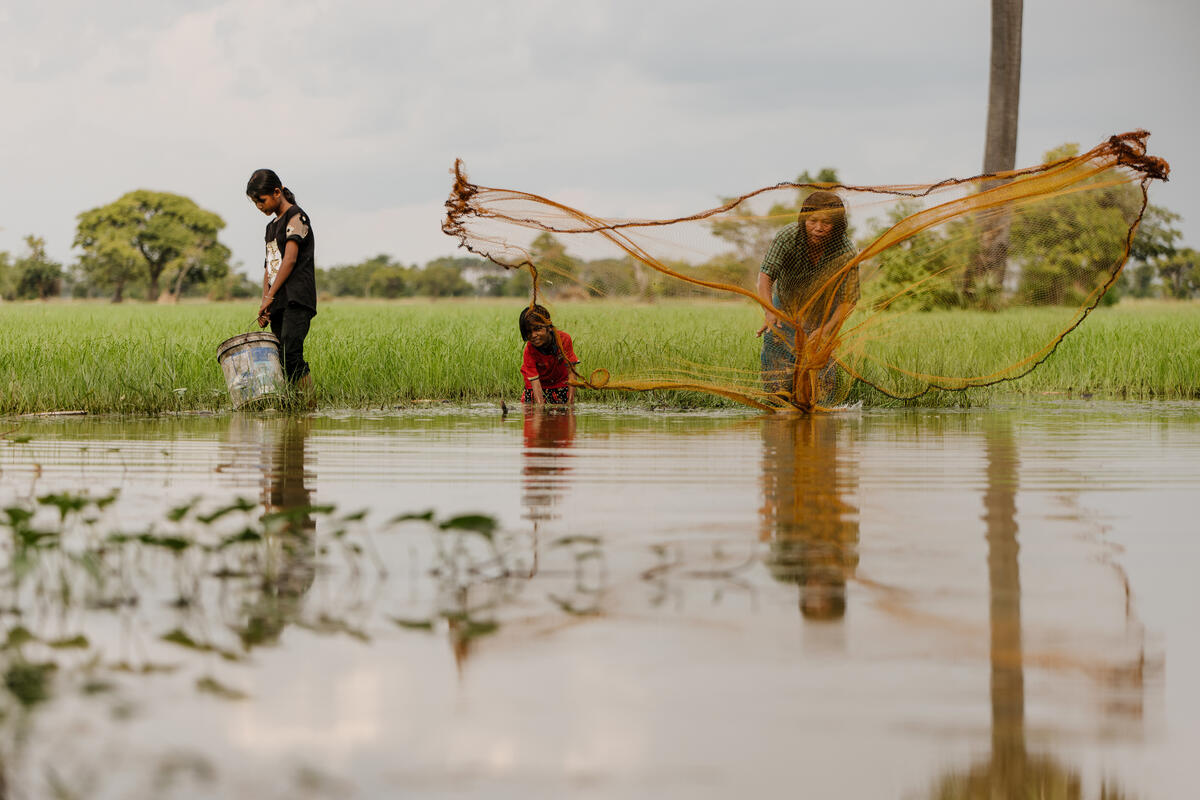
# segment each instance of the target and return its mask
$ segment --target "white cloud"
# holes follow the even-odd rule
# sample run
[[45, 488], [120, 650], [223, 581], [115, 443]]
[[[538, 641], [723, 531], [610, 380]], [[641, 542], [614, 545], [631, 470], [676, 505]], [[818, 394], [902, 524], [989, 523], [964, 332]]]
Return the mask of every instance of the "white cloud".
[[[19, 250], [25, 233], [44, 235], [53, 256], [69, 261], [75, 214], [138, 187], [183, 193], [226, 218], [225, 241], [248, 268], [257, 268], [263, 220], [241, 197], [245, 179], [256, 167], [271, 166], [294, 188], [319, 232], [318, 262], [326, 266], [384, 252], [411, 264], [454, 251], [438, 229], [454, 157], [463, 157], [473, 180], [555, 196], [595, 197], [599, 214], [649, 216], [665, 208], [683, 214], [732, 195], [829, 165], [854, 183], [924, 182], [976, 173], [981, 162], [989, 36], [986, 4], [870, 1], [813, 4], [774, 2], [602, 2], [567, 5], [549, 0], [400, 4], [385, 2], [116, 2], [103, 5], [65, 2], [7, 8], [0, 30], [0, 134], [7, 156], [0, 164], [0, 249]], [[1085, 9], [1052, 3], [1026, 6], [1019, 161], [1024, 165], [1065, 140], [1087, 145], [1132, 126], [1154, 130], [1152, 149], [1172, 162], [1177, 180], [1156, 189], [1152, 200], [1184, 214], [1186, 239], [1200, 239], [1200, 200], [1187, 184], [1199, 161], [1192, 136], [1200, 111], [1190, 99], [1200, 75], [1200, 60], [1190, 40], [1200, 13], [1189, 1], [1144, 2], [1136, 10], [1110, 0]]]

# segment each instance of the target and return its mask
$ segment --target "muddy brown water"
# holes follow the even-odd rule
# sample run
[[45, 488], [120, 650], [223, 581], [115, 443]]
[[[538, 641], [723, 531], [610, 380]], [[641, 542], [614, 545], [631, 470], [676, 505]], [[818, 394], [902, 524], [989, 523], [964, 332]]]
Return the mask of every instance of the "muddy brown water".
[[[502, 417], [490, 408], [289, 417], [264, 413], [153, 419], [11, 419], [0, 426], [0, 507], [33, 509], [35, 528], [62, 531], [31, 556], [10, 523], [1, 530], [5, 681], [0, 756], [8, 796], [129, 797], [729, 797], [1189, 797], [1200, 722], [1199, 554], [1200, 405], [1061, 403], [967, 411], [858, 411], [812, 419], [720, 414], [619, 413], [602, 409]], [[104, 497], [116, 490], [116, 500], [67, 519], [37, 498], [64, 493]], [[249, 507], [204, 524], [196, 519], [240, 496]], [[263, 513], [326, 505], [288, 518], [286, 531], [262, 521]], [[40, 696], [19, 680], [43, 664]], [[266, 539], [218, 547], [248, 529]], [[430, 509], [431, 519], [392, 520]], [[178, 521], [170, 510], [195, 503]]]

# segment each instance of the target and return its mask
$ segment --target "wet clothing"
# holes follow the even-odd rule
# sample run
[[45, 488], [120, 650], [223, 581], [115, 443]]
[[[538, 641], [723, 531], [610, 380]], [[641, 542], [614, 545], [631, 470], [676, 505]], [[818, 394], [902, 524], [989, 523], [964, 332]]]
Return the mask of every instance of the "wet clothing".
[[[274, 291], [274, 299], [269, 309], [271, 331], [279, 340], [284, 373], [290, 382], [294, 383], [311, 371], [304, 357], [304, 341], [309, 331], [311, 320], [317, 313], [315, 278], [314, 236], [309, 219], [299, 206], [293, 204], [284, 214], [271, 220], [266, 226], [265, 239], [266, 256], [264, 263], [269, 285]], [[274, 286], [288, 240], [296, 242], [298, 247], [297, 260], [281, 287]]]
[[273, 304], [270, 310], [270, 328], [279, 340], [280, 354], [284, 373], [290, 383], [295, 383], [310, 372], [309, 366], [304, 359], [304, 342], [309, 330], [314, 311], [298, 303], [292, 302], [279, 309]]
[[266, 256], [264, 264], [269, 280], [269, 286], [273, 287], [276, 276], [281, 265], [287, 241], [295, 241], [298, 246], [297, 260], [282, 287], [276, 289], [271, 310], [273, 314], [277, 307], [281, 310], [290, 303], [296, 303], [310, 309], [314, 317], [318, 309], [315, 282], [315, 245], [310, 220], [300, 207], [294, 204], [280, 217], [276, 217], [267, 223], [265, 235]]
[[525, 390], [531, 390], [530, 378], [539, 377], [543, 391], [567, 386], [571, 373], [571, 366], [580, 362], [574, 353], [571, 337], [564, 331], [552, 329], [559, 346], [553, 340], [543, 349], [535, 347], [532, 342], [526, 342], [520, 372], [524, 379]]
[[[543, 391], [544, 402], [548, 404], [568, 404], [570, 401], [570, 386], [563, 386]], [[535, 399], [532, 388], [528, 387], [523, 390], [522, 397], [522, 403], [534, 403]]]
[[[808, 238], [800, 222], [794, 222], [782, 228], [764, 257], [760, 271], [773, 280], [772, 303], [787, 314], [800, 317], [801, 326], [806, 334], [811, 334], [827, 321], [831, 312], [844, 302], [857, 302], [859, 295], [859, 281], [857, 267], [838, 279], [834, 278], [856, 252], [847, 236], [828, 242], [815, 263], [808, 249]], [[795, 369], [795, 327], [781, 318], [776, 329], [764, 331], [761, 358], [762, 376], [765, 390], [769, 392], [792, 392]], [[820, 383], [830, 391], [837, 380], [833, 360], [820, 373]]]

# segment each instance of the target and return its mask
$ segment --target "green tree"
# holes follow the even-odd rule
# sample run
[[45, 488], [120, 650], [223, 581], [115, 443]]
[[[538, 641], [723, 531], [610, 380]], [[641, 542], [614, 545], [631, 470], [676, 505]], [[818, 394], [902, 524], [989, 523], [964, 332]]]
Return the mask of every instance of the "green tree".
[[202, 280], [220, 277], [227, 273], [229, 252], [216, 238], [225, 225], [220, 216], [201, 208], [188, 198], [170, 193], [136, 190], [107, 205], [80, 213], [74, 245], [83, 251], [79, 268], [94, 282], [114, 289], [114, 301], [119, 301], [126, 281], [145, 280], [147, 300], [157, 300], [160, 293], [160, 281], [164, 274], [173, 278], [178, 292], [189, 279]]
[[600, 259], [584, 262], [580, 266], [580, 278], [588, 294], [595, 297], [630, 296], [639, 293], [638, 271], [635, 266], [636, 260], [628, 256], [623, 258], [612, 258]]
[[[909, 309], [929, 310], [961, 305], [963, 299], [959, 293], [959, 288], [942, 276], [957, 274], [956, 265], [975, 263], [978, 257], [979, 238], [971, 222], [966, 220], [947, 223], [943, 229], [928, 229], [884, 250], [872, 259], [872, 268], [878, 268], [879, 277], [863, 289], [862, 304], [871, 308], [885, 305], [892, 310]], [[898, 222], [915, 213], [922, 207], [918, 200], [906, 200], [898, 203], [890, 210], [886, 220], [873, 225], [858, 246], [864, 247]]]
[[548, 232], [543, 232], [534, 239], [529, 249], [534, 264], [538, 271], [540, 288], [548, 296], [560, 296], [574, 292], [580, 283], [580, 262], [568, 254], [564, 245]]
[[[1079, 302], [1096, 286], [1100, 276], [1115, 269], [1114, 260], [1123, 256], [1130, 227], [1141, 208], [1142, 198], [1140, 190], [1134, 186], [1124, 185], [1105, 189], [1097, 188], [1040, 199], [1024, 208], [1012, 221], [1010, 251], [1014, 262], [1020, 269], [1020, 292], [1027, 302], [1038, 304], [1071, 304]], [[1078, 144], [1067, 144], [1046, 154], [1045, 164], [1078, 154]]]
[[46, 253], [44, 239], [29, 234], [24, 240], [29, 250], [28, 254], [16, 260], [13, 266], [15, 274], [15, 293], [17, 297], [28, 299], [45, 299], [59, 294], [64, 276], [61, 264], [50, 259]]
[[376, 269], [391, 265], [390, 257], [380, 254], [357, 264], [343, 265], [317, 271], [317, 284], [321, 291], [336, 296], [349, 296], [366, 297], [368, 290], [368, 285], [371, 276]]
[[413, 270], [411, 276], [414, 294], [432, 297], [458, 297], [474, 295], [474, 287], [463, 277], [461, 268], [444, 258], [427, 263], [424, 268]]
[[15, 299], [15, 271], [11, 262], [11, 255], [6, 251], [0, 251], [0, 300], [10, 300]]
[[1178, 299], [1186, 299], [1200, 297], [1200, 253], [1190, 247], [1181, 249], [1156, 263], [1156, 269], [1166, 295]]
[[368, 296], [372, 297], [392, 299], [402, 297], [409, 291], [409, 270], [399, 265], [384, 265], [375, 269], [371, 274], [368, 282], [367, 291]]
[[[733, 245], [737, 258], [743, 266], [744, 277], [737, 282], [751, 286], [755, 284], [761, 260], [780, 229], [795, 221], [803, 202], [814, 190], [809, 184], [835, 184], [840, 183], [836, 168], [826, 167], [819, 170], [815, 176], [806, 170], [797, 177], [795, 182], [798, 186], [793, 203], [777, 202], [770, 207], [765, 215], [758, 214], [744, 202], [711, 223], [712, 235]], [[735, 198], [721, 198], [722, 203], [730, 203]]]

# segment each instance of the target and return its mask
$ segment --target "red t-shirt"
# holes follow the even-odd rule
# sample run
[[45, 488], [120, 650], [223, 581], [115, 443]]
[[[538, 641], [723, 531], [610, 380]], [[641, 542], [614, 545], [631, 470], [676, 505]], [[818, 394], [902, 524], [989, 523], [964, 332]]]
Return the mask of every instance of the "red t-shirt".
[[525, 388], [531, 388], [530, 378], [539, 377], [543, 390], [558, 388], [567, 385], [571, 373], [569, 365], [577, 364], [580, 360], [574, 355], [571, 337], [566, 332], [555, 329], [555, 333], [559, 339], [563, 358], [560, 358], [556, 351], [549, 354], [540, 352], [530, 341], [525, 344], [520, 372], [524, 379]]

